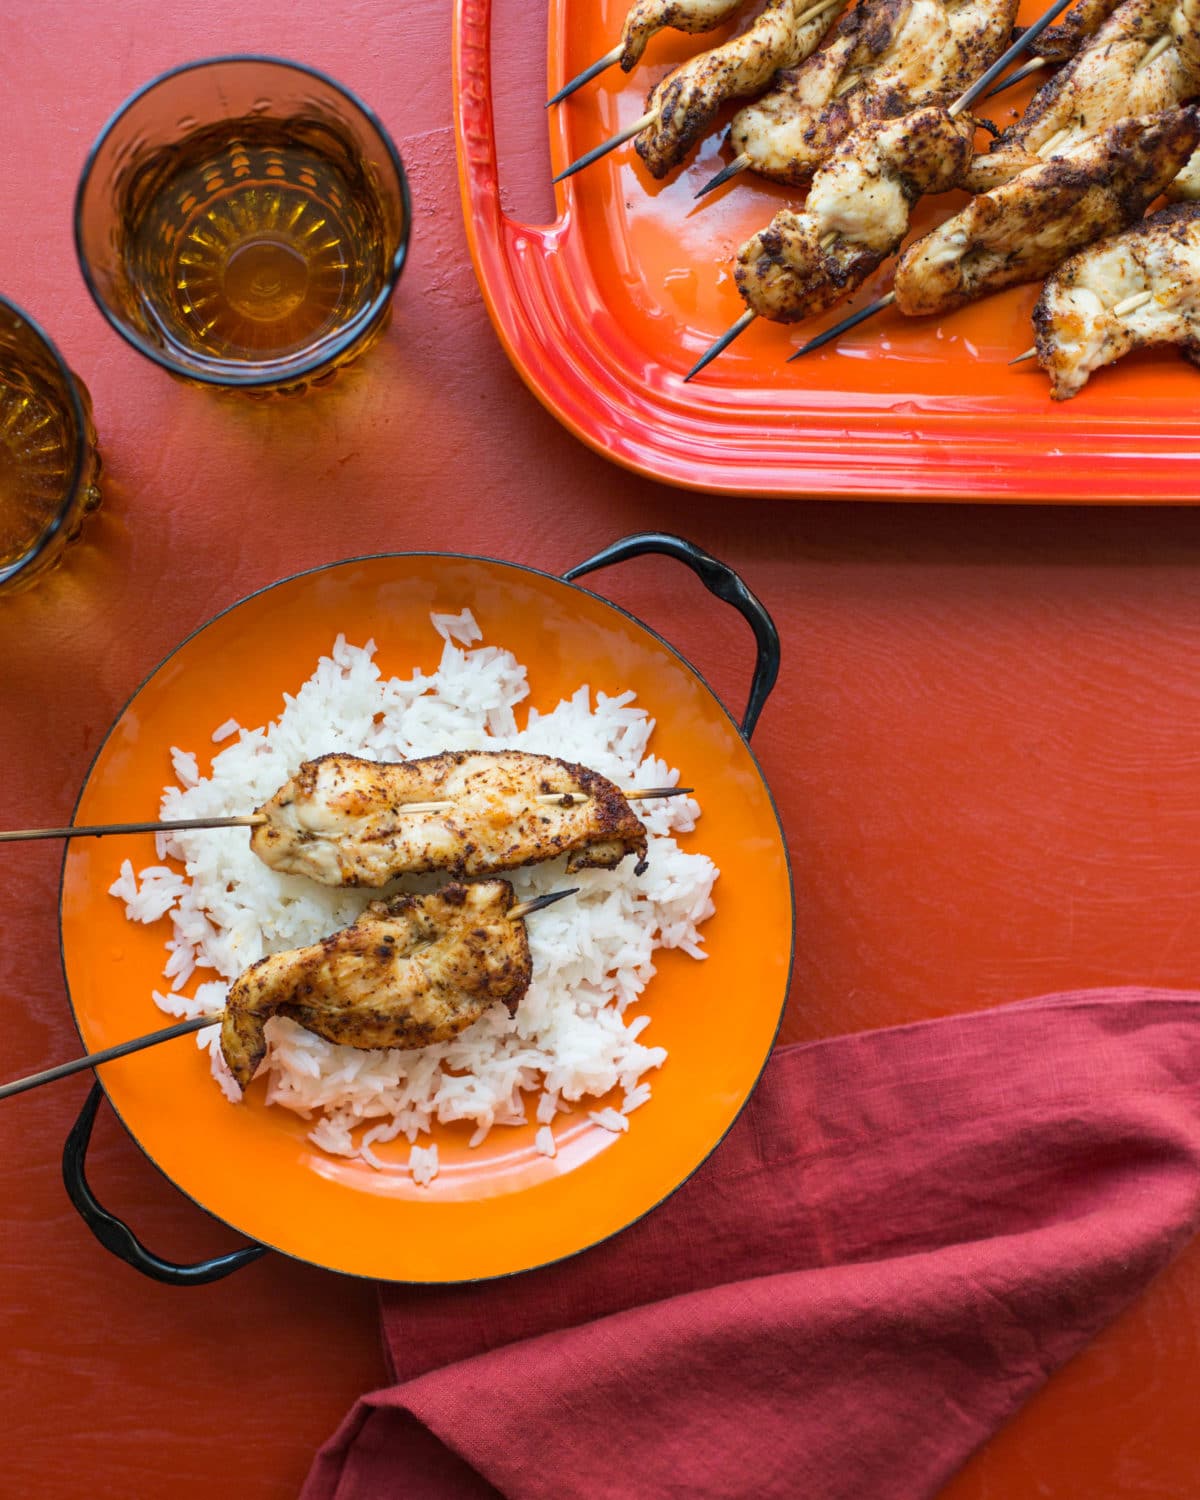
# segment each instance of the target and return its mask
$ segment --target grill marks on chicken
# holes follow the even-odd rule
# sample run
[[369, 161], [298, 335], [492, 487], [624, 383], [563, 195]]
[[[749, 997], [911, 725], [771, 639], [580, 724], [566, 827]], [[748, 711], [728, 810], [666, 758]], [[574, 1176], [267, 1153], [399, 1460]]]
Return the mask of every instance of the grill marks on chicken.
[[647, 97], [646, 110], [656, 117], [635, 139], [635, 148], [653, 176], [660, 179], [678, 165], [725, 101], [758, 93], [765, 87], [779, 68], [790, 67], [813, 52], [827, 31], [836, 6], [800, 24], [800, 17], [812, 6], [813, 0], [768, 0], [761, 13], [747, 29], [725, 43], [683, 63], [655, 85]]
[[507, 916], [515, 901], [512, 886], [502, 879], [451, 885], [429, 896], [404, 895], [371, 903], [355, 923], [312, 945], [266, 957], [246, 970], [230, 988], [221, 1025], [221, 1049], [232, 1074], [245, 1091], [266, 1052], [265, 1024], [274, 1015], [284, 1016], [331, 1042], [360, 1049], [412, 1049], [450, 1041], [497, 1002], [513, 1013], [529, 986], [532, 969], [525, 923]]
[[618, 61], [623, 71], [630, 72], [640, 60], [651, 38], [660, 30], [669, 29], [691, 34], [703, 33], [716, 28], [732, 18], [744, 0], [635, 0], [627, 14], [621, 37], [621, 52]]
[[[965, 185], [973, 192], [987, 192], [1047, 158], [1062, 155], [1126, 117], [1154, 115], [1178, 105], [1200, 92], [1200, 0], [1124, 0], [1081, 52], [1037, 93], [1021, 118], [1001, 134], [989, 151], [974, 160]], [[1154, 51], [1162, 40], [1168, 45]]]
[[1004, 51], [1016, 17], [1018, 0], [860, 0], [860, 4], [843, 16], [830, 43], [800, 65], [782, 72], [773, 90], [737, 113], [730, 126], [730, 148], [761, 175], [797, 186], [809, 180], [845, 138], [867, 121], [893, 119], [923, 104], [949, 104]]
[[[400, 874], [445, 871], [455, 875], [487, 875], [568, 855], [568, 870], [615, 867], [631, 852], [643, 869], [648, 837], [619, 788], [589, 768], [554, 758], [517, 751], [446, 752], [422, 759], [391, 763], [332, 753], [305, 764], [259, 811], [268, 821], [251, 831], [251, 848], [265, 863], [282, 872], [306, 876], [327, 885], [378, 888]], [[406, 814], [404, 804], [449, 801], [445, 811]], [[538, 795], [569, 794], [569, 806], [539, 804]]]
[[831, 305], [861, 282], [898, 248], [908, 228], [911, 206], [922, 193], [947, 191], [957, 182], [969, 161], [975, 124], [967, 115], [952, 120], [945, 109], [929, 105], [894, 121], [870, 122], [845, 138], [815, 177], [802, 211], [784, 210], [740, 249], [735, 272], [739, 291], [753, 312], [776, 321], [797, 322]]
[[1200, 139], [1200, 114], [1195, 107], [1176, 107], [1149, 119], [1126, 118], [1067, 153], [1028, 169], [1009, 182], [972, 200], [964, 209], [907, 249], [899, 260], [894, 285], [897, 306], [908, 315], [941, 315], [990, 292], [1045, 276], [1074, 251], [1135, 222], [1182, 167]]
[[1047, 281], [1034, 311], [1037, 358], [1050, 377], [1052, 396], [1061, 402], [1079, 393], [1094, 371], [1141, 347], [1175, 344], [1193, 361], [1200, 361], [1200, 204], [1179, 204], [1161, 211], [1120, 234], [1106, 239], [1069, 259]]

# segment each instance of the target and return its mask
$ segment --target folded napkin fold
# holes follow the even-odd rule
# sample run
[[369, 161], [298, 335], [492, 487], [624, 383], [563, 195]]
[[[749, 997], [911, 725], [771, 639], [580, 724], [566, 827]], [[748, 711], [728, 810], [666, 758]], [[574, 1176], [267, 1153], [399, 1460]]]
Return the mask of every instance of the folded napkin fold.
[[703, 1497], [910, 1500], [930, 1496], [1066, 1360], [1137, 1295], [1200, 1224], [1200, 995], [1129, 989], [1058, 995], [968, 1015], [778, 1050], [741, 1119], [709, 1161], [667, 1203], [615, 1238], [566, 1262], [505, 1280], [444, 1289], [382, 1288], [382, 1322], [396, 1383], [363, 1397], [315, 1461], [302, 1500], [433, 1500]]

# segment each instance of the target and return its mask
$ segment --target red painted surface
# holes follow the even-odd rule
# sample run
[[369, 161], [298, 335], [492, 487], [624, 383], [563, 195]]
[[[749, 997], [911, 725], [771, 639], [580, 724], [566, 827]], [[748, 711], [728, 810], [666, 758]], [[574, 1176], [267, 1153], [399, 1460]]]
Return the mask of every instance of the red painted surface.
[[[799, 505], [694, 496], [634, 478], [576, 443], [524, 390], [493, 335], [472, 277], [460, 224], [450, 122], [448, 6], [267, 2], [251, 12], [229, 0], [163, 9], [117, 0], [102, 8], [50, 2], [4, 19], [6, 225], [0, 244], [0, 287], [42, 321], [92, 388], [109, 478], [106, 508], [64, 571], [0, 609], [0, 825], [65, 822], [102, 733], [136, 685], [189, 629], [250, 590], [297, 569], [372, 549], [446, 546], [562, 569], [616, 536], [651, 524], [684, 533], [738, 566], [780, 621], [784, 671], [755, 741], [788, 829], [798, 901], [797, 967], [786, 1037], [797, 1039], [986, 1005], [1064, 986], [1135, 981], [1187, 986], [1200, 978], [1200, 611], [1200, 514], [1176, 512]], [[91, 306], [72, 262], [69, 214], [75, 174], [105, 116], [137, 83], [183, 58], [234, 48], [272, 48], [325, 67], [380, 110], [413, 172], [417, 228], [392, 327], [379, 347], [331, 390], [299, 404], [247, 405], [176, 385], [124, 347]], [[4, 1494], [205, 1500], [232, 1487], [248, 1500], [294, 1496], [311, 1454], [359, 1391], [383, 1380], [371, 1288], [270, 1257], [218, 1286], [182, 1292], [145, 1283], [99, 1248], [67, 1205], [58, 1176], [59, 1148], [86, 1089], [76, 1079], [0, 1107], [0, 1341], [6, 1430]], [[1193, 1368], [1200, 1321], [1200, 1255], [1194, 1249], [975, 1460], [949, 1493], [957, 1500], [1192, 1499], [1200, 1490]], [[57, 849], [27, 844], [0, 856], [0, 1055], [8, 1078], [75, 1053], [57, 958]], [[667, 635], [739, 704], [751, 663], [748, 632], [714, 612], [697, 581], [663, 560], [644, 560], [603, 578], [603, 588]], [[503, 13], [497, 77], [505, 200], [530, 218], [546, 203], [541, 20]], [[188, 1259], [237, 1241], [176, 1196], [104, 1114], [93, 1151], [95, 1185], [158, 1252]]]

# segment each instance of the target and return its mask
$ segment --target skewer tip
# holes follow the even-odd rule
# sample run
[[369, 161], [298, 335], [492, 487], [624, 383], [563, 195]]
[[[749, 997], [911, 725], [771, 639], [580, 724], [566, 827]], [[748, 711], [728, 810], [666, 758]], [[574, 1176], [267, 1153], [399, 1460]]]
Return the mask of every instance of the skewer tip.
[[789, 356], [787, 362], [792, 362], [832, 341], [841, 335], [890, 306], [895, 301], [895, 292], [889, 292], [812, 338]]
[[970, 107], [975, 100], [984, 94], [1015, 58], [1028, 50], [1036, 39], [1067, 6], [1072, 0], [1055, 0], [1051, 7], [1022, 32], [1013, 43], [954, 103], [949, 106], [947, 113], [951, 118], [955, 118]]
[[684, 383], [688, 382], [729, 346], [750, 324], [757, 315], [753, 310], [748, 310], [711, 345], [683, 378]]
[[1044, 68], [1047, 64], [1045, 59], [1038, 57], [1025, 63], [1006, 78], [1001, 80], [986, 93], [985, 98], [991, 98], [1005, 91], [1023, 81], [1028, 77]]
[[551, 180], [553, 184], [557, 184], [595, 162], [640, 133], [654, 122], [657, 117], [657, 112], [652, 110], [622, 129], [601, 144], [577, 159]]
[[542, 910], [559, 901], [577, 893], [580, 888], [576, 887], [547, 893], [514, 906], [507, 914], [510, 921], [522, 919], [534, 912]]
[[1030, 360], [1036, 357], [1037, 351], [1035, 346], [1027, 350], [1015, 358], [1008, 362], [1010, 366], [1016, 365]]
[[623, 49], [618, 45], [579, 73], [546, 102], [546, 109], [561, 102], [619, 60]]
[[700, 199], [713, 191], [736, 175], [749, 167], [751, 158], [743, 152], [720, 170], [696, 192], [695, 198]]

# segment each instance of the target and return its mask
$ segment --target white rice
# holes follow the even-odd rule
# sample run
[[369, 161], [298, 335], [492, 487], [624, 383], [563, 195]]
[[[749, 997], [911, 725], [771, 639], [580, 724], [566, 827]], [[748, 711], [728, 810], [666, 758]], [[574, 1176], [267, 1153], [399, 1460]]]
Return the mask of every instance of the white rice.
[[[330, 1044], [282, 1017], [268, 1022], [267, 1099], [314, 1121], [309, 1139], [328, 1152], [397, 1170], [372, 1148], [403, 1135], [411, 1146], [406, 1170], [424, 1187], [438, 1174], [437, 1144], [417, 1145], [436, 1122], [468, 1121], [477, 1146], [494, 1126], [524, 1124], [535, 1092], [536, 1150], [554, 1155], [553, 1120], [581, 1101], [622, 1089], [622, 1107], [593, 1111], [589, 1118], [610, 1131], [628, 1130], [628, 1114], [651, 1096], [645, 1075], [663, 1064], [666, 1052], [639, 1039], [652, 1018], [625, 1016], [654, 974], [654, 949], [671, 946], [703, 960], [701, 925], [711, 913], [716, 868], [705, 856], [682, 852], [673, 835], [693, 829], [700, 809], [691, 796], [640, 804], [649, 837], [647, 873], [636, 878], [631, 857], [614, 870], [584, 871], [569, 878], [580, 894], [533, 917], [529, 924], [534, 977], [514, 1019], [498, 1004], [451, 1043], [414, 1051], [362, 1051]], [[212, 743], [227, 742], [203, 777], [194, 752], [171, 747], [176, 784], [163, 790], [161, 816], [172, 819], [242, 814], [269, 798], [303, 761], [334, 750], [394, 761], [455, 749], [514, 748], [556, 755], [588, 765], [627, 788], [674, 784], [679, 775], [647, 750], [655, 723], [629, 692], [592, 695], [585, 684], [547, 715], [530, 708], [522, 726], [513, 711], [528, 695], [525, 668], [503, 648], [477, 646], [483, 635], [470, 611], [430, 616], [445, 644], [437, 672], [384, 680], [374, 661], [375, 642], [353, 647], [341, 636], [272, 724], [248, 730], [229, 719], [212, 732]], [[187, 1016], [221, 1008], [231, 980], [266, 953], [301, 946], [352, 922], [377, 892], [332, 888], [270, 870], [251, 853], [245, 834], [234, 829], [158, 835], [160, 863], [136, 873], [127, 860], [111, 889], [134, 922], [171, 921], [163, 973], [170, 992], [153, 991], [153, 1002], [170, 1015]], [[564, 885], [564, 859], [511, 874], [521, 899]], [[216, 1026], [197, 1033], [218, 1084], [234, 1102], [241, 1097], [223, 1062]], [[397, 880], [388, 890], [436, 888], [438, 877]]]

